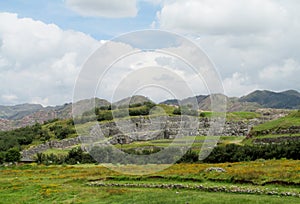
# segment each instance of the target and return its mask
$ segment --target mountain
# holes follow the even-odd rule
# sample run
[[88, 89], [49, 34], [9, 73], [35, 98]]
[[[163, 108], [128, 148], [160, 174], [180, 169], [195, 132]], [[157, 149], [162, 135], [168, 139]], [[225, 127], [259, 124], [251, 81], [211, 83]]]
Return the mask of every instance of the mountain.
[[21, 105], [9, 106], [0, 106], [0, 118], [5, 119], [12, 120], [10, 119], [15, 120], [20, 119], [27, 115], [28, 115], [43, 109], [43, 106], [38, 104], [19, 104]]
[[211, 110], [211, 97], [214, 97], [214, 100], [222, 102], [225, 101], [227, 102], [227, 108], [226, 108], [228, 112], [241, 111], [251, 111], [256, 110], [260, 108], [262, 108], [262, 106], [257, 103], [253, 102], [245, 102], [239, 101], [239, 98], [233, 97], [228, 97], [222, 94], [213, 94], [211, 95], [200, 95], [193, 97], [189, 97], [182, 100], [174, 99], [161, 102], [160, 104], [173, 105], [179, 105], [177, 104], [186, 105], [191, 105], [205, 111], [210, 110]]
[[159, 104], [171, 105], [175, 106], [179, 106], [180, 100], [176, 99], [169, 99], [167, 100], [162, 102]]
[[285, 109], [299, 109], [300, 107], [300, 93], [294, 90], [290, 90], [281, 92], [274, 92], [266, 90], [258, 90], [240, 98], [239, 101], [242, 102], [254, 102], [266, 108]]
[[195, 101], [198, 105], [199, 104], [209, 97], [208, 95], [200, 95], [193, 97], [189, 97], [181, 100], [177, 99], [169, 99], [160, 103], [161, 104], [171, 105], [175, 106], [184, 105], [195, 105]]
[[108, 106], [112, 104], [107, 101], [108, 100], [96, 98], [91, 98], [93, 99], [87, 99], [81, 100], [73, 104], [73, 106], [71, 103], [70, 112], [70, 119], [72, 116], [72, 107], [73, 109], [73, 115], [76, 116], [81, 116], [84, 112], [89, 111], [94, 107], [99, 107]]
[[114, 103], [112, 104], [118, 107], [123, 106], [127, 106], [135, 104], [140, 104], [138, 103], [142, 104], [146, 102], [149, 102], [153, 103], [150, 99], [144, 96], [140, 95], [133, 95], [135, 96], [125, 98], [121, 100]]
[[[221, 101], [227, 101], [227, 112], [242, 111], [254, 111], [260, 108], [289, 109], [300, 109], [300, 93], [294, 90], [289, 90], [281, 92], [275, 92], [264, 90], [265, 91], [258, 90], [240, 98], [234, 97], [228, 97], [222, 94], [200, 95], [193, 97], [189, 97], [182, 100], [175, 99], [167, 100], [160, 103], [163, 104], [178, 106], [179, 104], [184, 105], [192, 105], [202, 110], [211, 110], [211, 98], [213, 98]], [[85, 111], [89, 111], [94, 107], [108, 106], [110, 103], [103, 99], [95, 98], [93, 99], [87, 99], [79, 101], [74, 104], [68, 103], [58, 106], [54, 106], [44, 107], [38, 104], [24, 104], [12, 106], [0, 106], [0, 130], [8, 130], [35, 124], [37, 122], [42, 123], [49, 120], [57, 118], [62, 119], [72, 118], [72, 113], [80, 115]], [[116, 106], [126, 106], [141, 103], [152, 102], [149, 98], [139, 95], [128, 97], [112, 104]]]
[[0, 106], [0, 130], [8, 130], [21, 127], [32, 125], [36, 123], [40, 123], [57, 118], [62, 119], [72, 118], [72, 109], [76, 110], [77, 113], [80, 112], [92, 109], [94, 103], [96, 107], [107, 106], [111, 104], [103, 99], [96, 98], [94, 99], [87, 99], [79, 101], [74, 104], [70, 103], [65, 103], [64, 105], [56, 106], [52, 106], [44, 107], [38, 104], [24, 104], [12, 106]]

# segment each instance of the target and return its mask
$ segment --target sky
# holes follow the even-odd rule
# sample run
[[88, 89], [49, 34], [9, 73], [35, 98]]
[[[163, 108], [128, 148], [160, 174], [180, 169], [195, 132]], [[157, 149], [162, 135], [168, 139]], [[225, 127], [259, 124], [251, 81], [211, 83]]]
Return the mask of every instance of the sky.
[[[1, 0], [0, 5], [0, 104], [7, 105], [26, 103], [38, 103], [44, 105], [57, 105], [72, 101], [74, 87], [85, 63], [93, 53], [106, 43], [114, 38], [137, 30], [152, 29], [173, 32], [190, 40], [202, 49], [213, 63], [223, 85], [225, 95], [241, 97], [257, 89], [263, 90], [282, 91], [290, 89], [299, 90], [300, 62], [300, 4], [298, 0], [251, 0], [247, 1], [239, 0], [220, 0], [216, 1], [206, 0], [89, 0], [16, 0], [5, 1]], [[142, 67], [161, 66], [173, 71], [174, 78], [189, 82], [194, 94], [207, 94], [207, 89], [200, 79], [184, 72], [184, 66], [176, 59], [170, 59], [170, 56], [157, 56], [153, 53], [148, 55], [141, 54], [124, 60], [116, 64], [112, 72], [106, 75], [104, 89], [100, 91], [98, 97], [111, 100], [112, 87], [125, 87], [124, 70], [131, 70], [133, 76], [137, 78], [142, 75], [147, 75], [155, 78], [154, 74], [148, 71], [138, 76], [133, 72]], [[163, 100], [174, 95], [159, 91], [157, 86], [149, 90], [156, 101]], [[163, 71], [156, 79], [165, 80], [163, 84], [174, 83]], [[135, 93], [144, 93], [135, 90]], [[129, 50], [134, 50], [132, 46]]]

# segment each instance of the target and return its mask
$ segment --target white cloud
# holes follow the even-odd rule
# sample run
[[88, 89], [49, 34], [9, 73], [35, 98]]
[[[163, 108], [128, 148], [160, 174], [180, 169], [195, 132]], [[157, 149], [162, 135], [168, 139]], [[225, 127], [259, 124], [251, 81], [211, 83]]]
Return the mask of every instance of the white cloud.
[[48, 24], [28, 18], [19, 18], [17, 14], [7, 13], [0, 13], [0, 82], [0, 95], [5, 95], [9, 94], [18, 96], [17, 99], [9, 101], [2, 97], [1, 103], [20, 103], [34, 101], [42, 101], [43, 105], [56, 104], [61, 104], [71, 100], [74, 83], [82, 65], [86, 59], [101, 43], [87, 35], [82, 33], [69, 30], [63, 30], [53, 24]]
[[[224, 80], [225, 86], [229, 95], [239, 96], [244, 91], [250, 90], [253, 88], [278, 90], [291, 89], [300, 89], [297, 82], [298, 69], [296, 65], [300, 60], [300, 43], [299, 39], [300, 33], [300, 3], [294, 0], [286, 1], [270, 0], [260, 1], [256, 0], [248, 1], [224, 0], [217, 1], [203, 0], [188, 0], [184, 1], [176, 0], [166, 0], [162, 5], [162, 9], [158, 12], [156, 24], [161, 28], [175, 31], [187, 35], [198, 43], [205, 51], [216, 66], [221, 76]], [[230, 89], [230, 86], [239, 88]], [[245, 76], [247, 83], [244, 80]]]
[[277, 78], [281, 78], [282, 79], [290, 77], [294, 75], [298, 72], [300, 72], [300, 67], [298, 63], [293, 59], [286, 59], [282, 66], [275, 65], [264, 68], [259, 74], [259, 77], [263, 80], [273, 80]]
[[268, 31], [268, 32], [275, 27], [284, 25], [288, 16], [286, 9], [280, 5], [279, 1], [269, 0], [262, 1], [258, 0], [245, 1], [227, 0], [212, 1], [210, 0], [187, 0], [185, 1], [167, 1], [164, 5], [162, 9], [158, 14], [158, 19], [162, 28], [170, 29], [178, 31], [189, 32], [195, 32], [207, 34], [241, 33], [254, 33]]
[[116, 18], [131, 17], [135, 17], [137, 14], [137, 1], [135, 0], [125, 0], [123, 1], [117, 0], [66, 0], [66, 5], [73, 10], [83, 16], [94, 16], [99, 17]]
[[3, 101], [10, 103], [14, 103], [18, 98], [16, 95], [12, 94], [3, 94], [1, 97]]
[[156, 5], [162, 4], [164, 1], [165, 0], [140, 0], [138, 1], [142, 1], [150, 3]]
[[33, 104], [40, 104], [44, 106], [47, 106], [49, 104], [49, 100], [50, 99], [46, 98], [35, 97], [31, 99], [30, 103]]
[[248, 76], [246, 76], [241, 73], [235, 72], [231, 77], [224, 79], [223, 83], [226, 95], [233, 96], [241, 96], [251, 92], [258, 88], [258, 86], [250, 82], [250, 80]]
[[259, 78], [261, 82], [262, 83], [267, 87], [271, 89], [283, 89], [280, 87], [287, 87], [290, 89], [300, 89], [299, 80], [300, 70], [300, 66], [299, 62], [293, 59], [289, 58], [289, 59], [283, 61], [282, 63], [278, 64], [271, 65], [266, 67], [259, 72]]

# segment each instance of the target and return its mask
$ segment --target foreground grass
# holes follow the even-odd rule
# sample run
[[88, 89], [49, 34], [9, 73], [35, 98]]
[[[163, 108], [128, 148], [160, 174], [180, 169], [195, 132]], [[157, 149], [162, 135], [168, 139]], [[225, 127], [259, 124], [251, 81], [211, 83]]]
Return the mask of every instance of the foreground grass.
[[[27, 165], [11, 167], [1, 167], [0, 172], [1, 176], [0, 181], [0, 203], [299, 203], [300, 199], [296, 197], [239, 194], [235, 193], [209, 192], [197, 190], [177, 189], [172, 189], [124, 187], [105, 187], [89, 186], [88, 184], [94, 181], [108, 184], [113, 183], [125, 184], [129, 183], [136, 184], [148, 183], [155, 184], [180, 183], [191, 186], [196, 185], [202, 185], [210, 187], [217, 187], [224, 186], [230, 188], [234, 186], [241, 188], [258, 189], [270, 191], [287, 192], [299, 193], [300, 175], [300, 161], [283, 160], [279, 161], [274, 160], [270, 161], [245, 162], [237, 163], [227, 163], [214, 165], [208, 164], [177, 164], [161, 172], [152, 175], [138, 176], [122, 175], [100, 166], [96, 165], [52, 166]], [[217, 166], [225, 169], [226, 173], [209, 172], [205, 172], [206, 167]], [[124, 166], [124, 168], [132, 169], [136, 166]]]
[[208, 204], [215, 203], [222, 204], [228, 203], [232, 204], [249, 203], [254, 203], [261, 204], [268, 203], [272, 204], [293, 203], [298, 203], [300, 199], [291, 197], [283, 197], [260, 195], [244, 195], [220, 193], [212, 193], [192, 191], [182, 190], [158, 189], [124, 188], [90, 188], [79, 186], [79, 188], [73, 188], [73, 190], [68, 193], [66, 192], [55, 196], [51, 195], [52, 191], [42, 193], [42, 198], [37, 194], [29, 196], [20, 196], [13, 194], [9, 197], [5, 195], [0, 198], [5, 203], [98, 203], [115, 203], [117, 204], [122, 203], [126, 204], [131, 203], [147, 204], [152, 203], [191, 203], [200, 204], [198, 203]]

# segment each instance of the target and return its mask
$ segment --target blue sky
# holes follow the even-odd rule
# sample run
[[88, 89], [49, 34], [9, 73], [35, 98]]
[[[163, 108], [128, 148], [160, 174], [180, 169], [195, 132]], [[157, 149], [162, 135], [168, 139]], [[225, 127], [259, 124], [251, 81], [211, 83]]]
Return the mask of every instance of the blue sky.
[[21, 17], [27, 17], [47, 23], [53, 23], [64, 29], [70, 29], [83, 32], [90, 35], [99, 40], [108, 40], [119, 35], [136, 30], [151, 28], [151, 23], [155, 20], [157, 11], [160, 9], [161, 5], [142, 1], [138, 2], [137, 6], [139, 11], [136, 17], [115, 18], [99, 17], [91, 17], [81, 16], [66, 6], [63, 0], [11, 0], [9, 1], [0, 1], [0, 11], [16, 13]]
[[[225, 94], [229, 96], [241, 96], [249, 93], [257, 89], [266, 89], [276, 91], [282, 91], [290, 89], [300, 90], [300, 85], [298, 77], [300, 73], [300, 12], [300, 5], [298, 0], [285, 1], [281, 0], [254, 0], [248, 1], [226, 0], [213, 1], [203, 0], [106, 0], [16, 0], [6, 1], [2, 0], [0, 6], [0, 104], [37, 103], [45, 105], [54, 105], [72, 101], [74, 86], [86, 60], [100, 47], [106, 42], [125, 33], [129, 33], [133, 31], [152, 28], [176, 33], [190, 40], [200, 47], [207, 55], [215, 66], [223, 85]], [[173, 59], [166, 59], [161, 57], [156, 59], [152, 56], [140, 55], [125, 64], [120, 63], [107, 81], [115, 83], [124, 76], [123, 67], [130, 67], [132, 72], [142, 66], [160, 66], [175, 67], [174, 72], [179, 77], [187, 77], [185, 81], [193, 81], [197, 76], [187, 75]], [[205, 87], [194, 81], [192, 85], [195, 89], [195, 94], [206, 94]], [[107, 98], [109, 94], [105, 93], [97, 97]], [[156, 100], [164, 99], [165, 94], [161, 94]], [[160, 44], [162, 38], [151, 45]], [[120, 49], [128, 49], [127, 46], [120, 45]], [[163, 65], [158, 63], [163, 61]]]

